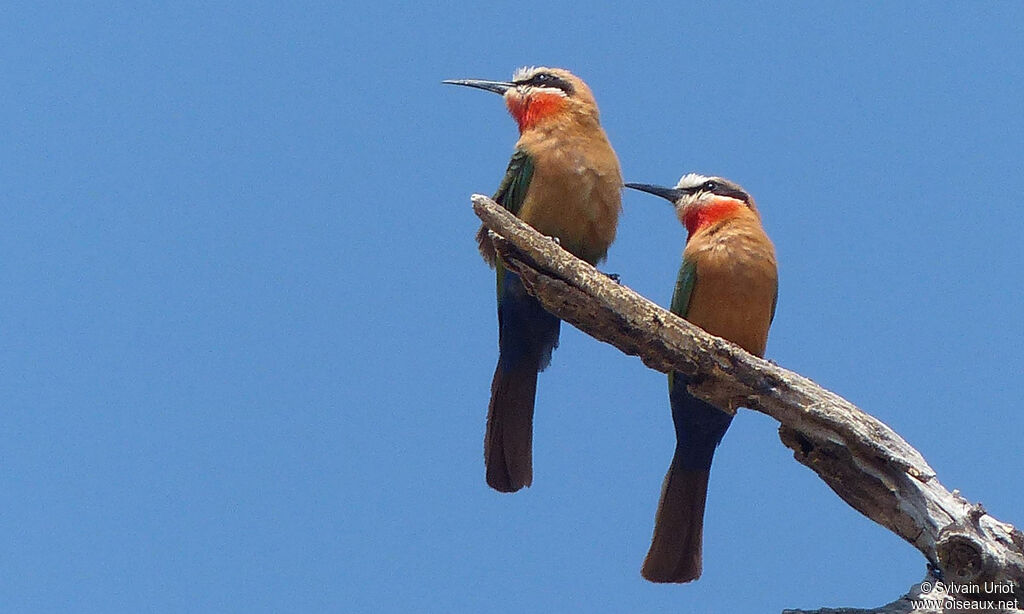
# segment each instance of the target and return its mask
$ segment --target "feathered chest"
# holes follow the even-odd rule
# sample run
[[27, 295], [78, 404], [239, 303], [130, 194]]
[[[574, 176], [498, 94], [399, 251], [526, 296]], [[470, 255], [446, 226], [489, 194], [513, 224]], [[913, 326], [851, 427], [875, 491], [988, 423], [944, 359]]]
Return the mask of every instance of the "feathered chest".
[[695, 264], [695, 281], [687, 312], [687, 319], [711, 333], [725, 338], [758, 355], [763, 354], [777, 293], [777, 268], [773, 245], [757, 224], [733, 223], [712, 226], [694, 235], [688, 243], [683, 258]]
[[698, 233], [688, 242], [684, 252], [685, 259], [696, 264], [698, 273], [733, 278], [738, 282], [756, 277], [775, 277], [776, 260], [773, 246], [761, 229], [747, 224], [734, 224], [717, 224]]
[[540, 137], [521, 141], [520, 146], [529, 152], [533, 161], [533, 175], [519, 216], [542, 233], [559, 238], [564, 248], [590, 262], [603, 258], [614, 236], [621, 205], [621, 191], [622, 181], [618, 161], [609, 143], [602, 133], [591, 135], [550, 133]]

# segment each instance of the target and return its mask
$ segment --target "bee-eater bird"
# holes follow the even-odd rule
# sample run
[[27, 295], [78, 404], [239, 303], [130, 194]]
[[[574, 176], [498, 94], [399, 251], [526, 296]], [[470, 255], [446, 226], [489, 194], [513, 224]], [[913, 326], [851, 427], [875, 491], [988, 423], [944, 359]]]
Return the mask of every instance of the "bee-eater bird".
[[[449, 80], [444, 83], [474, 87], [502, 95], [510, 114], [518, 124], [520, 136], [504, 177], [493, 199], [539, 232], [557, 238], [562, 248], [593, 265], [604, 258], [615, 236], [621, 204], [622, 180], [618, 160], [599, 121], [599, 111], [589, 87], [579, 78], [564, 69], [533, 67], [516, 70], [511, 81]], [[499, 356], [492, 382], [484, 446], [487, 484], [500, 492], [514, 492], [532, 483], [532, 433], [537, 374], [546, 367], [558, 342], [560, 320], [543, 309], [540, 303], [526, 292], [518, 276], [503, 267], [483, 226], [476, 236], [483, 259], [496, 268], [499, 333]]]
[[[754, 355], [763, 356], [777, 300], [777, 267], [774, 247], [763, 229], [753, 198], [740, 186], [723, 178], [686, 174], [674, 189], [628, 182], [625, 186], [660, 196], [673, 203], [678, 217], [689, 232], [671, 303], [671, 311], [712, 334], [733, 342]], [[672, 461], [663, 484], [651, 546], [642, 568], [642, 577], [654, 582], [689, 582], [701, 576], [703, 518], [713, 454], [730, 424], [733, 415], [696, 398], [687, 391], [688, 378], [677, 371], [669, 374], [669, 396], [677, 443]]]

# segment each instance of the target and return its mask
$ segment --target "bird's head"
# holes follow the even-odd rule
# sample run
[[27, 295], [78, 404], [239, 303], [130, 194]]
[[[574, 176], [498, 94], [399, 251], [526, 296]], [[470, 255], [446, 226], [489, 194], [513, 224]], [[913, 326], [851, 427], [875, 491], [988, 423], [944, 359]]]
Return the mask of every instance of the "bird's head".
[[443, 83], [479, 88], [503, 95], [509, 111], [518, 124], [521, 133], [550, 121], [599, 121], [599, 114], [593, 95], [588, 86], [578, 77], [564, 69], [541, 67], [525, 67], [516, 70], [511, 81], [459, 80], [447, 80]]
[[753, 199], [741, 186], [725, 178], [691, 173], [683, 176], [674, 189], [646, 184], [626, 183], [626, 187], [650, 193], [666, 199], [673, 203], [678, 217], [686, 227], [690, 235], [711, 224], [738, 215], [741, 211], [748, 210], [758, 215]]

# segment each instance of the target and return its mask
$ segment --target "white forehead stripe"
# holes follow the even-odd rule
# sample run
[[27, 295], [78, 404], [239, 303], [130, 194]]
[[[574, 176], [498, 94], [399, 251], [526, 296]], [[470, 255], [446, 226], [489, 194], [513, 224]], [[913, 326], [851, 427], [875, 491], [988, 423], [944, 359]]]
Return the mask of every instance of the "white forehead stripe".
[[682, 176], [675, 188], [693, 188], [699, 186], [712, 178], [696, 173], [690, 173]]
[[546, 67], [529, 66], [529, 67], [524, 66], [514, 71], [512, 79], [514, 81], [527, 80], [536, 74], [543, 71], [550, 71], [550, 69]]
[[519, 68], [514, 71], [512, 78], [513, 81], [526, 80], [537, 68], [532, 66], [528, 67], [524, 66]]

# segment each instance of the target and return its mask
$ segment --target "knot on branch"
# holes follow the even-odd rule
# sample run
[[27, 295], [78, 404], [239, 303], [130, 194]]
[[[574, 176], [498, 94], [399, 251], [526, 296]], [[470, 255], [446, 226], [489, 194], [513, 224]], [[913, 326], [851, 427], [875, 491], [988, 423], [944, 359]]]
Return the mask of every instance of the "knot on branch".
[[983, 580], [994, 576], [991, 557], [975, 536], [962, 528], [953, 526], [942, 530], [936, 544], [936, 554], [943, 574], [949, 581], [962, 584], [977, 583]]

